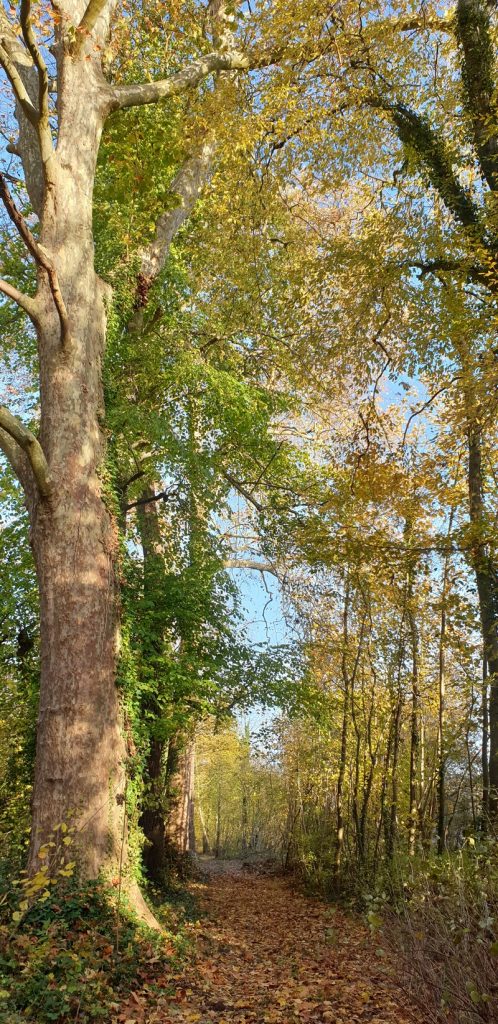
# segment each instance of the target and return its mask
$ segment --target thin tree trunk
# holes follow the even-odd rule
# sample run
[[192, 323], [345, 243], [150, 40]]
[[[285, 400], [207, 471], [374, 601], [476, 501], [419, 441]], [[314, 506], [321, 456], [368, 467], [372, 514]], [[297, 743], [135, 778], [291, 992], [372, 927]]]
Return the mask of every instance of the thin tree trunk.
[[216, 828], [215, 849], [214, 853], [216, 858], [219, 858], [221, 854], [221, 785], [220, 780], [218, 780], [216, 814]]
[[173, 860], [179, 859], [180, 863], [191, 853], [195, 851], [194, 814], [194, 796], [195, 750], [194, 740], [190, 737], [186, 742], [183, 738], [177, 737], [170, 741], [168, 756], [167, 783], [168, 811], [165, 824], [166, 842]]
[[[446, 847], [445, 819], [446, 815], [446, 754], [444, 745], [445, 741], [446, 693], [446, 640], [447, 618], [447, 596], [450, 560], [447, 554], [444, 561], [441, 601], [440, 631], [438, 659], [438, 727], [437, 742], [438, 764], [438, 821], [437, 826], [438, 844], [437, 848], [438, 854], [442, 855]], [[455, 510], [451, 509], [448, 527], [448, 539], [451, 534]]]
[[482, 473], [482, 432], [478, 423], [473, 419], [468, 424], [468, 442], [469, 446], [468, 475], [470, 518], [474, 531], [471, 555], [477, 585], [485, 656], [489, 674], [488, 720], [490, 745], [489, 756], [489, 785], [488, 798], [489, 818], [495, 827], [498, 820], [498, 579], [497, 572], [485, 533], [485, 516]]
[[344, 837], [343, 795], [347, 755], [347, 746], [350, 712], [350, 687], [347, 663], [349, 596], [349, 579], [346, 584], [343, 613], [343, 641], [342, 664], [343, 692], [343, 708], [341, 734], [341, 741], [337, 787], [336, 818], [336, 839], [334, 859], [334, 877], [337, 882], [340, 870]]
[[[160, 594], [165, 575], [164, 552], [164, 542], [156, 503], [145, 501], [156, 493], [156, 484], [145, 487], [142, 495], [143, 503], [137, 506], [137, 520], [143, 555], [143, 581], [144, 603], [147, 609], [143, 629], [141, 657], [149, 672], [154, 674], [156, 663], [161, 663], [164, 638], [165, 623]], [[157, 884], [164, 883], [168, 870], [168, 860], [166, 837], [166, 787], [164, 758], [165, 740], [152, 736], [150, 742], [150, 749], [145, 763], [143, 780], [144, 786], [143, 810], [139, 821], [145, 838], [143, 858], [148, 877]], [[149, 692], [142, 708], [142, 713], [157, 719], [164, 713], [153, 694]]]
[[438, 824], [437, 828], [438, 840], [437, 850], [439, 855], [442, 855], [446, 847], [446, 755], [444, 746], [445, 728], [446, 695], [445, 658], [446, 622], [446, 606], [444, 596], [444, 582], [443, 584], [443, 601], [441, 610], [440, 633], [438, 679], [438, 732], [437, 739], [438, 761]]
[[401, 719], [403, 703], [403, 698], [401, 682], [401, 670], [398, 676], [398, 690], [394, 713], [393, 724], [393, 750], [392, 765], [391, 788], [391, 797], [388, 834], [386, 838], [386, 855], [388, 860], [392, 860], [397, 846], [398, 822], [398, 770], [400, 741]]
[[[409, 853], [411, 857], [415, 855], [420, 823], [419, 818], [420, 784], [419, 776], [421, 751], [420, 722], [420, 703], [419, 650], [420, 645], [418, 628], [414, 608], [414, 583], [415, 567], [413, 563], [409, 567], [408, 575], [407, 598], [407, 618], [409, 627], [412, 669], [411, 674], [411, 682], [412, 694], [410, 724], [410, 757], [409, 780], [409, 821], [408, 825], [409, 841]], [[411, 524], [407, 522], [405, 532], [408, 542], [411, 534]]]
[[409, 609], [408, 616], [410, 627], [412, 651], [412, 698], [410, 740], [409, 812], [409, 852], [412, 857], [415, 853], [419, 822], [418, 821], [419, 790], [418, 777], [420, 751], [420, 733], [419, 728], [420, 706], [418, 653], [418, 634], [413, 612]]
[[168, 862], [165, 829], [164, 786], [164, 768], [163, 764], [164, 742], [158, 739], [152, 739], [144, 771], [144, 782], [145, 786], [144, 807], [139, 822], [146, 840], [143, 851], [143, 861], [149, 879], [157, 884], [164, 883], [167, 872]]
[[210, 855], [211, 849], [209, 838], [207, 831], [202, 805], [197, 792], [196, 804], [202, 833], [202, 853], [205, 855]]
[[488, 699], [487, 661], [484, 655], [482, 662], [482, 746], [481, 750], [482, 772], [482, 828], [485, 833], [487, 831], [489, 814], [489, 732]]

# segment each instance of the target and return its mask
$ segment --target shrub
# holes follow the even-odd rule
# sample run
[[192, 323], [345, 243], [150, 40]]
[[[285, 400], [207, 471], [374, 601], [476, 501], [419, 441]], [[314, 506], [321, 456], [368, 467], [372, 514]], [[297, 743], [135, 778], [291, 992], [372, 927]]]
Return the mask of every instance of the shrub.
[[4, 901], [5, 919], [0, 925], [0, 1024], [13, 1024], [18, 1021], [46, 1024], [56, 1021], [60, 1024], [77, 1019], [80, 1024], [111, 1019], [120, 1001], [134, 989], [146, 985], [154, 988], [161, 981], [169, 962], [170, 970], [177, 956], [185, 951], [185, 938], [181, 927], [177, 937], [161, 936], [140, 924], [125, 906], [117, 916], [116, 900], [101, 882], [80, 883], [75, 878], [61, 881], [45, 901], [37, 900], [24, 915], [18, 927], [12, 923], [12, 899]]
[[498, 1020], [498, 858], [495, 844], [479, 849], [427, 860], [424, 866], [419, 863], [404, 885], [404, 899], [400, 898], [399, 887], [390, 909], [383, 911], [385, 940], [402, 958], [408, 993], [423, 1008], [426, 1024], [439, 1024], [450, 1021], [454, 1024], [489, 1024]]

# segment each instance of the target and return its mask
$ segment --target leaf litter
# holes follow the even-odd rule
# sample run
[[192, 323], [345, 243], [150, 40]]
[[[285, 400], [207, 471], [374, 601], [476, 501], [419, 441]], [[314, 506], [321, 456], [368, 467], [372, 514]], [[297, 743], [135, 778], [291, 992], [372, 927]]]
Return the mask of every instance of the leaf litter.
[[182, 973], [166, 974], [160, 982], [162, 993], [146, 987], [133, 993], [114, 1020], [119, 1024], [303, 1024], [415, 1024], [421, 1021], [403, 990], [401, 974], [391, 955], [381, 947], [378, 934], [372, 934], [359, 918], [296, 891], [282, 878], [236, 872], [212, 875], [209, 883], [191, 885], [202, 912], [201, 920], [188, 926], [193, 944]]

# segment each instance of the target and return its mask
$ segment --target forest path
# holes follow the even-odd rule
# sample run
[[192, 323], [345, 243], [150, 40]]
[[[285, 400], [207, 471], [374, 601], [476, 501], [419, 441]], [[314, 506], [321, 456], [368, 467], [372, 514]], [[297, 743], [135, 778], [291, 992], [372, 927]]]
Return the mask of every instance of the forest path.
[[392, 962], [376, 936], [372, 936], [359, 920], [319, 901], [294, 891], [284, 879], [241, 872], [239, 862], [231, 862], [223, 873], [209, 869], [209, 882], [191, 886], [204, 914], [193, 927], [194, 950], [184, 972], [174, 977], [174, 990], [138, 1017], [136, 1004], [130, 1007], [130, 1018], [152, 1024], [296, 1024], [413, 1024], [421, 1019], [409, 1005], [396, 981]]

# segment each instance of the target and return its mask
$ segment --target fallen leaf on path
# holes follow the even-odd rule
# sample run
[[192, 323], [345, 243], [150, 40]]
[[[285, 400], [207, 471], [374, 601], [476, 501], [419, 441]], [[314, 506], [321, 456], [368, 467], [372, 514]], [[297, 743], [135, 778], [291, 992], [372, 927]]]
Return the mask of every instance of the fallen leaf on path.
[[[204, 912], [202, 927], [192, 929], [194, 949], [184, 971], [158, 980], [163, 989], [171, 984], [173, 993], [169, 996], [147, 991], [132, 994], [133, 1001], [141, 1009], [139, 1021], [134, 1018], [134, 1024], [263, 1024], [415, 1024], [417, 1018], [396, 981], [395, 967], [388, 953], [373, 942], [369, 931], [358, 918], [296, 892], [282, 879], [263, 876], [218, 873], [208, 884], [192, 886]], [[334, 915], [334, 929], [329, 920]], [[133, 1024], [130, 1017], [124, 1024]]]

